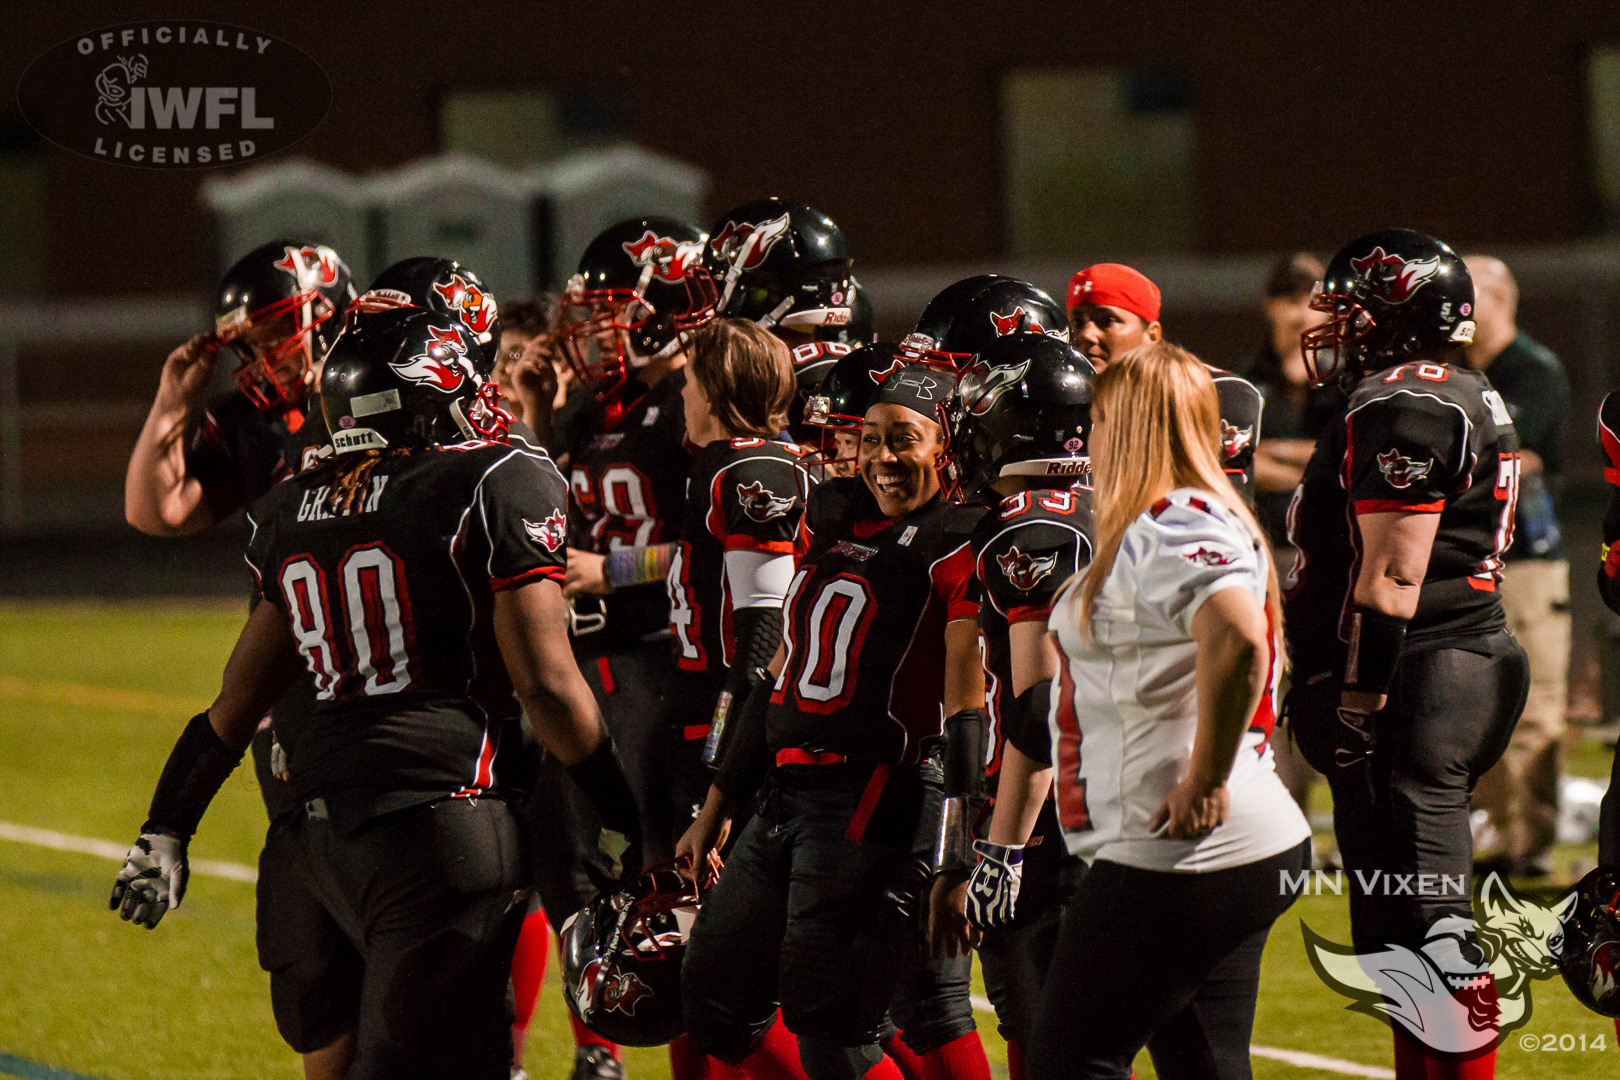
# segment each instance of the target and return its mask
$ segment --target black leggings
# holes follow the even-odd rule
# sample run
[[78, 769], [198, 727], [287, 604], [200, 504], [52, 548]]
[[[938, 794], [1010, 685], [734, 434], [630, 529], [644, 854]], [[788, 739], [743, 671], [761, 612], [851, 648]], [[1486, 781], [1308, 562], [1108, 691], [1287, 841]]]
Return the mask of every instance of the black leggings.
[[1293, 903], [1295, 892], [1281, 887], [1282, 873], [1297, 874], [1309, 865], [1309, 840], [1282, 853], [1238, 867], [1204, 873], [1181, 873], [1141, 869], [1099, 859], [1089, 867], [1064, 915], [1029, 1047], [1029, 1074], [1037, 1080], [1129, 1077], [1136, 1053], [1148, 1045], [1160, 1077], [1244, 1080], [1249, 1076], [1249, 1047], [1263, 949], [1271, 924]]
[[1291, 689], [1287, 704], [1288, 722], [1307, 761], [1326, 776], [1333, 793], [1336, 834], [1350, 883], [1352, 934], [1357, 946], [1395, 942], [1418, 947], [1435, 919], [1450, 915], [1471, 918], [1472, 844], [1469, 801], [1474, 784], [1505, 752], [1528, 692], [1528, 661], [1517, 641], [1505, 629], [1452, 647], [1403, 655], [1387, 706], [1371, 718], [1371, 747], [1363, 760], [1346, 762], [1340, 750], [1364, 751], [1369, 744], [1339, 720], [1337, 680]]

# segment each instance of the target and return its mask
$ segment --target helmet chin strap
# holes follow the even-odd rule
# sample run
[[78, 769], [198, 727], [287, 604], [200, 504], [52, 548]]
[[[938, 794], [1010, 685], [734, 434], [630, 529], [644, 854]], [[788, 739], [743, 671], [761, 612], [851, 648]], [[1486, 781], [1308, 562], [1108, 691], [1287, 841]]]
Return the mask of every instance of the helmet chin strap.
[[449, 408], [450, 414], [465, 438], [470, 440], [479, 437], [465, 413], [459, 398], [451, 401]]
[[758, 321], [758, 325], [763, 329], [770, 329], [775, 326], [780, 318], [790, 310], [794, 302], [794, 298], [790, 293], [770, 312]]
[[[732, 260], [728, 268], [724, 286], [718, 307], [722, 313], [727, 306], [745, 265], [758, 245], [760, 238], [760, 230], [754, 229], [744, 241], [737, 254]], [[760, 325], [767, 328], [771, 324], [762, 322]]]

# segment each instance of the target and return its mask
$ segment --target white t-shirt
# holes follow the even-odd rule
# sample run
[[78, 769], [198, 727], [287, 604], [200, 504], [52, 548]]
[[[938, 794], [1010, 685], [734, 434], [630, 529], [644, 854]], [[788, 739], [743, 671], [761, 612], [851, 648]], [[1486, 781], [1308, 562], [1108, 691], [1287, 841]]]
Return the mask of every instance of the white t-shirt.
[[1079, 577], [1060, 594], [1049, 621], [1063, 652], [1049, 715], [1060, 822], [1069, 851], [1088, 860], [1099, 858], [1146, 869], [1202, 872], [1243, 865], [1281, 853], [1310, 836], [1309, 825], [1277, 776], [1269, 743], [1278, 665], [1273, 655], [1266, 693], [1243, 739], [1227, 783], [1231, 806], [1227, 820], [1201, 841], [1152, 836], [1148, 826], [1175, 784], [1187, 774], [1197, 726], [1195, 669], [1197, 649], [1191, 630], [1194, 616], [1209, 595], [1226, 588], [1247, 588], [1263, 605], [1267, 580], [1265, 547], [1218, 499], [1197, 489], [1176, 489], [1128, 526], [1094, 611], [1094, 643], [1085, 644], [1078, 629]]

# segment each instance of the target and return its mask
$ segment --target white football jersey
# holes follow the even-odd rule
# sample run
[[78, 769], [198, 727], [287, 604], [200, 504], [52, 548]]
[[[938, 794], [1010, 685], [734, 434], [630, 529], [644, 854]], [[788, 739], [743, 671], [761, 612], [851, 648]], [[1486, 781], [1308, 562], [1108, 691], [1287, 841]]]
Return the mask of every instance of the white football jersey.
[[1310, 835], [1308, 824], [1276, 774], [1269, 742], [1279, 664], [1273, 654], [1267, 689], [1241, 745], [1227, 783], [1231, 809], [1227, 820], [1203, 840], [1177, 840], [1150, 832], [1149, 825], [1175, 784], [1187, 773], [1197, 726], [1193, 618], [1205, 599], [1225, 588], [1247, 588], [1263, 605], [1267, 579], [1265, 546], [1218, 499], [1200, 490], [1182, 488], [1155, 504], [1128, 527], [1094, 610], [1094, 641], [1088, 645], [1078, 632], [1078, 578], [1061, 593], [1048, 622], [1063, 651], [1049, 715], [1060, 823], [1071, 854], [1154, 870], [1209, 871], [1247, 864], [1285, 851]]

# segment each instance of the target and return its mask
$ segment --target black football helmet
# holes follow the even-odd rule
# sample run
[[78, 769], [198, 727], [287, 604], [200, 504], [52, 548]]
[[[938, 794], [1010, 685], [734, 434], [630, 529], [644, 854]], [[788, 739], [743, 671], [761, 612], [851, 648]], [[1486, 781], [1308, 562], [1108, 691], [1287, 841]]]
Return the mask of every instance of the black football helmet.
[[876, 342], [855, 349], [832, 364], [816, 391], [807, 401], [803, 421], [807, 428], [820, 428], [821, 463], [828, 466], [851, 465], [854, 457], [841, 457], [837, 451], [835, 431], [859, 432], [866, 410], [876, 397], [878, 386], [886, 375], [904, 365], [896, 356], [895, 343]]
[[558, 334], [564, 353], [584, 384], [600, 398], [609, 397], [625, 383], [633, 369], [673, 354], [680, 347], [683, 333], [713, 319], [719, 306], [714, 282], [703, 265], [706, 234], [692, 225], [664, 218], [636, 218], [609, 227], [592, 240], [581, 257], [576, 274], [567, 283], [560, 310]]
[[[341, 314], [355, 295], [348, 268], [330, 247], [280, 239], [257, 247], [235, 263], [224, 276], [215, 301], [215, 338], [238, 362], [233, 378], [240, 391], [260, 409], [285, 409], [302, 405], [313, 381], [313, 373], [342, 328]], [[254, 333], [256, 327], [284, 323], [285, 333]]]
[[1330, 314], [1329, 321], [1302, 333], [1302, 349], [1313, 385], [1321, 387], [1342, 378], [1354, 379], [1405, 362], [1419, 351], [1448, 348], [1473, 341], [1473, 285], [1463, 261], [1447, 244], [1414, 230], [1394, 229], [1366, 234], [1342, 248], [1330, 262], [1319, 290], [1312, 295], [1311, 308]]
[[328, 356], [321, 380], [322, 406], [335, 452], [412, 448], [476, 438], [504, 439], [504, 424], [512, 418], [493, 407], [489, 392], [495, 384], [484, 382], [476, 372], [477, 343], [459, 318], [416, 307], [360, 313], [351, 319]]
[[719, 288], [721, 314], [753, 320], [765, 329], [793, 331], [824, 340], [853, 321], [851, 259], [842, 231], [828, 216], [806, 205], [773, 197], [741, 206], [722, 217], [710, 232], [705, 261]]
[[1069, 334], [1066, 313], [1049, 294], [1028, 282], [996, 275], [985, 275], [956, 282], [937, 295], [924, 311], [914, 332], [900, 342], [900, 353], [908, 358], [958, 367], [996, 338], [1020, 331], [1043, 333], [1066, 343]]
[[795, 442], [807, 445], [814, 437], [805, 422], [809, 399], [816, 393], [827, 374], [839, 360], [855, 351], [856, 346], [834, 341], [809, 341], [789, 349], [795, 380], [795, 393], [789, 405], [787, 430]]
[[1548, 948], [1565, 982], [1577, 1000], [1593, 1011], [1610, 1018], [1620, 1018], [1620, 875], [1613, 866], [1603, 865], [1591, 871], [1577, 884], [1575, 896], [1561, 915], [1561, 930]]
[[697, 888], [669, 862], [647, 871], [619, 892], [598, 897], [567, 920], [560, 934], [567, 1005], [576, 1019], [596, 1034], [622, 1045], [653, 1046], [668, 1043], [683, 1032], [680, 970], [687, 942], [701, 903]]
[[1036, 487], [1068, 487], [1089, 481], [1089, 437], [1091, 425], [1091, 384], [1097, 371], [1083, 355], [1052, 335], [1022, 331], [992, 340], [964, 366], [942, 424], [946, 438], [944, 479], [947, 489], [970, 501], [997, 499], [991, 487], [1003, 476], [1029, 477]]
[[824, 327], [818, 337], [830, 334], [834, 340], [857, 346], [874, 343], [877, 339], [874, 310], [868, 293], [856, 277], [851, 276], [851, 288], [847, 297], [851, 311], [850, 322], [844, 327]]
[[424, 308], [457, 318], [469, 330], [479, 347], [479, 374], [486, 379], [492, 373], [498, 354], [501, 330], [497, 301], [470, 268], [451, 260], [428, 256], [401, 259], [381, 272], [351, 306], [354, 311], [372, 311], [401, 306]]

